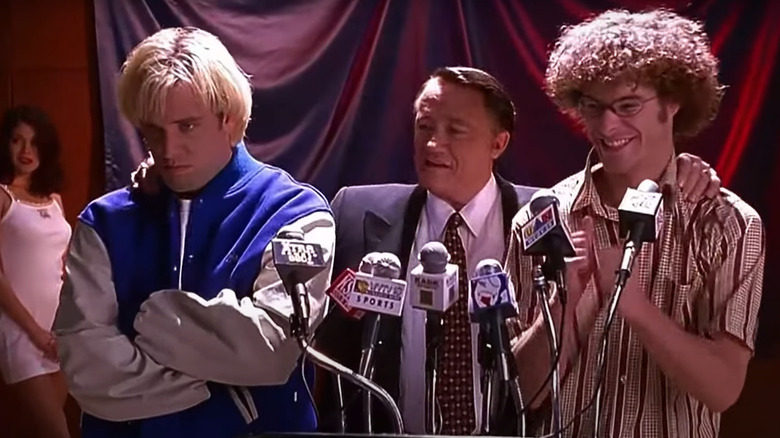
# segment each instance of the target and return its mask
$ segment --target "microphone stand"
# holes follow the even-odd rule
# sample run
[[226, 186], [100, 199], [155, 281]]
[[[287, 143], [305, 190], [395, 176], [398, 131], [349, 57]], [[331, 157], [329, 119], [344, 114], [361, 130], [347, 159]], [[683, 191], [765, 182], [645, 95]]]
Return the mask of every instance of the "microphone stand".
[[496, 316], [496, 343], [499, 347], [498, 352], [499, 377], [501, 382], [505, 387], [513, 398], [518, 422], [519, 436], [526, 436], [526, 427], [525, 410], [522, 397], [517, 370], [517, 366], [514, 357], [511, 352], [510, 341], [508, 331], [503, 317], [497, 313]]
[[[302, 309], [300, 297], [306, 295], [305, 286], [301, 283], [295, 282], [295, 293], [291, 294], [293, 303], [293, 313], [290, 317], [291, 332], [306, 355], [310, 357], [315, 364], [337, 375], [346, 379], [370, 394], [374, 394], [390, 412], [395, 434], [402, 434], [404, 429], [403, 422], [400, 411], [390, 395], [381, 387], [372, 381], [331, 359], [311, 346], [306, 335], [307, 330], [302, 313], [297, 312]], [[304, 292], [300, 296], [298, 292]]]
[[594, 436], [598, 436], [602, 406], [603, 388], [604, 380], [606, 352], [608, 343], [608, 334], [614, 318], [619, 298], [623, 291], [624, 287], [619, 283], [615, 285], [612, 299], [610, 303], [604, 329], [601, 340], [600, 348], [597, 360], [597, 380], [594, 412], [595, 410], [594, 429]]
[[[558, 340], [548, 300], [547, 281], [540, 266], [537, 266], [534, 271], [533, 283], [540, 302], [543, 319], [547, 327], [548, 340], [551, 358], [552, 371], [551, 388], [552, 424], [551, 426], [555, 437], [560, 437], [562, 432], [562, 420], [560, 402], [560, 367], [558, 357]], [[566, 293], [561, 293], [562, 298]]]
[[480, 325], [481, 346], [478, 357], [482, 371], [483, 400], [482, 405], [482, 422], [477, 434], [482, 435], [489, 435], [494, 433], [497, 413], [493, 405], [493, 380], [496, 373], [498, 374], [498, 384], [505, 389], [513, 399], [518, 419], [518, 427], [520, 436], [526, 435], [526, 425], [525, 412], [514, 358], [511, 352], [509, 336], [503, 315], [499, 312], [495, 312], [490, 316], [495, 319], [490, 323]]
[[490, 339], [487, 333], [489, 330], [488, 324], [480, 323], [478, 361], [480, 365], [481, 372], [480, 381], [481, 379], [482, 401], [481, 412], [482, 421], [478, 428], [474, 431], [473, 435], [489, 435], [492, 433], [493, 413], [493, 380], [495, 368], [495, 353], [491, 344], [486, 338]]
[[[374, 368], [373, 364], [374, 358], [374, 351], [378, 338], [380, 315], [370, 313], [365, 316], [367, 325], [363, 335], [363, 349], [358, 371], [360, 375], [373, 380]], [[373, 422], [371, 393], [366, 391], [363, 395], [364, 413], [364, 418], [367, 434], [373, 434]]]
[[437, 372], [439, 349], [443, 339], [441, 314], [437, 312], [428, 311], [426, 325], [426, 378], [425, 403], [425, 424], [426, 432], [431, 435], [437, 434], [440, 428], [437, 419], [436, 386], [437, 388]]
[[[617, 306], [631, 272], [635, 257], [641, 247], [641, 241], [630, 239], [625, 242], [623, 255], [617, 274], [613, 293], [609, 306], [601, 341], [600, 349], [597, 360], [597, 384], [596, 388], [594, 414], [595, 412], [594, 427], [594, 436], [598, 436], [601, 424], [601, 415], [603, 400], [603, 382], [605, 371], [605, 365], [609, 331], [614, 320], [617, 310]], [[643, 223], [639, 222], [636, 226], [636, 231], [632, 234], [635, 236], [640, 236], [643, 229]]]
[[338, 433], [342, 434], [346, 433], [346, 422], [345, 405], [343, 389], [341, 375], [336, 374], [336, 388], [339, 411]]

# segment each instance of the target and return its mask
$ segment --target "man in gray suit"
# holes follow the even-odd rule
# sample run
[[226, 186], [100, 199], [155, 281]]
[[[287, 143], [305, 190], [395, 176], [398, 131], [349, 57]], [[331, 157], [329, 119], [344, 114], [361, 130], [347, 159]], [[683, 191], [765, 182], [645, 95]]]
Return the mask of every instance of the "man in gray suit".
[[[444, 242], [461, 269], [460, 283], [463, 287], [479, 261], [488, 258], [503, 260], [512, 217], [537, 189], [508, 183], [494, 172], [494, 163], [504, 152], [514, 128], [515, 108], [504, 88], [495, 78], [481, 70], [463, 67], [445, 67], [435, 71], [422, 87], [414, 104], [415, 115], [414, 159], [419, 185], [392, 184], [348, 187], [341, 189], [331, 203], [337, 226], [334, 276], [349, 268], [356, 269], [364, 255], [377, 251], [394, 253], [401, 260], [401, 279], [408, 280], [408, 273], [418, 265], [417, 255], [423, 244], [434, 240]], [[407, 299], [402, 318], [384, 318], [380, 329], [374, 381], [387, 390], [400, 405], [407, 433], [426, 433], [424, 417], [426, 319], [424, 311], [411, 308]], [[439, 362], [439, 403], [442, 416], [442, 435], [469, 435], [480, 423], [481, 394], [477, 356], [477, 327], [469, 322], [464, 298], [444, 314], [444, 335]], [[358, 370], [363, 322], [352, 319], [335, 310], [321, 327], [316, 339], [317, 348], [354, 370]], [[721, 184], [716, 174], [697, 157], [687, 155], [679, 159], [680, 172], [678, 178], [692, 198], [697, 199], [702, 195], [713, 196]], [[339, 412], [334, 379], [323, 373], [318, 376], [317, 399], [321, 430], [338, 430], [336, 420]], [[347, 432], [364, 432], [362, 405], [352, 385], [344, 385]], [[505, 411], [497, 433], [517, 435], [512, 404], [503, 404]], [[384, 409], [377, 405], [373, 413], [373, 432], [392, 431]]]

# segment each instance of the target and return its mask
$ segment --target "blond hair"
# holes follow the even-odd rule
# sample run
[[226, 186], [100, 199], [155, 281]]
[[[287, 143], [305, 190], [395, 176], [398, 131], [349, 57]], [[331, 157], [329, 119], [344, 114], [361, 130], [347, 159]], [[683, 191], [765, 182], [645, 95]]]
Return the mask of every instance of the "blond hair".
[[162, 117], [167, 93], [175, 85], [183, 83], [193, 88], [196, 95], [201, 96], [204, 104], [216, 115], [222, 115], [236, 122], [229, 140], [234, 144], [243, 138], [251, 115], [252, 93], [248, 75], [242, 70], [220, 40], [211, 33], [192, 27], [163, 29], [146, 38], [131, 51], [122, 67], [117, 89], [119, 111], [135, 126]]
[[710, 123], [717, 115], [724, 88], [718, 81], [718, 61], [712, 53], [708, 39], [701, 24], [664, 9], [633, 13], [623, 10], [609, 10], [575, 26], [564, 26], [550, 56], [545, 81], [546, 92], [561, 110], [580, 122], [576, 109], [584, 87], [593, 82], [608, 82], [621, 79], [647, 84], [655, 88], [660, 96], [679, 104], [680, 108], [674, 119], [674, 135], [679, 136], [693, 136]]

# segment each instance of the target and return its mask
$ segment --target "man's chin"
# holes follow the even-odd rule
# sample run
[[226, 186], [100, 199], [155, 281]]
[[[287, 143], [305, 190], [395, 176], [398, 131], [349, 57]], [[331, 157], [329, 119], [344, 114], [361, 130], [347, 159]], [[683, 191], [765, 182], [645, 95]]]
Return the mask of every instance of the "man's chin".
[[197, 185], [190, 181], [184, 181], [180, 179], [167, 178], [163, 178], [165, 185], [173, 192], [179, 194], [190, 193], [198, 190], [200, 187]]
[[441, 191], [444, 188], [448, 186], [448, 182], [437, 175], [433, 175], [433, 172], [427, 172], [421, 176], [420, 174], [419, 182], [421, 186], [434, 193]]
[[432, 181], [421, 183], [421, 186], [428, 190], [431, 194], [441, 199], [448, 200], [450, 199], [452, 194], [455, 187], [455, 183], [439, 180]]
[[622, 175], [626, 174], [632, 170], [635, 166], [632, 165], [635, 163], [630, 163], [623, 160], [608, 160], [602, 160], [602, 164], [604, 172], [609, 174], [618, 175]]

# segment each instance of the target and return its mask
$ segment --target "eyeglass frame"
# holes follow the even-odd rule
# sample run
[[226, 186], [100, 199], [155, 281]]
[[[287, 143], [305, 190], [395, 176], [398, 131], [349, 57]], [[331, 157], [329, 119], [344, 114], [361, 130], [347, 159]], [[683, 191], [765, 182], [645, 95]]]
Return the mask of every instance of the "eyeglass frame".
[[[629, 117], [639, 114], [643, 110], [645, 103], [658, 98], [657, 94], [647, 98], [643, 98], [634, 95], [626, 96], [616, 99], [610, 103], [604, 103], [592, 97], [585, 95], [580, 96], [577, 103], [577, 110], [583, 118], [592, 119], [602, 116], [606, 110], [610, 110], [615, 115], [622, 118]], [[635, 101], [638, 105], [636, 109], [628, 112], [619, 110], [616, 105], [627, 101]], [[593, 102], [597, 106], [593, 109], [596, 111], [583, 110], [583, 100], [588, 100]]]

